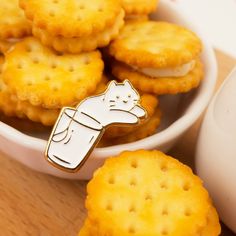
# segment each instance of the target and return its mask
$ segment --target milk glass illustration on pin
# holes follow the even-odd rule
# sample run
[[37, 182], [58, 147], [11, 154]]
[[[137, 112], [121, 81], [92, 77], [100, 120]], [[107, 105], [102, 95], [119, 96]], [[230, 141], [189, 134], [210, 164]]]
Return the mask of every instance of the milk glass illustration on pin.
[[111, 82], [104, 94], [90, 97], [81, 102], [76, 108], [64, 108], [61, 112], [50, 137], [46, 152], [46, 159], [54, 166], [66, 171], [74, 172], [81, 168], [87, 159], [92, 151], [98, 143], [108, 126], [117, 125], [135, 125], [139, 124], [141, 120], [146, 118], [146, 110], [140, 106], [140, 97], [137, 91], [133, 87], [127, 79], [124, 83], [118, 83], [114, 81]]

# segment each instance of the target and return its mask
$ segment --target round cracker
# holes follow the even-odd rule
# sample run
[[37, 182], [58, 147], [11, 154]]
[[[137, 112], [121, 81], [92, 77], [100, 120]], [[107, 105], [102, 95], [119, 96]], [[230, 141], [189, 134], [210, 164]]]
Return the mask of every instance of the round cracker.
[[33, 35], [38, 38], [39, 38], [42, 43], [47, 46], [51, 47], [60, 52], [77, 53], [94, 50], [99, 47], [104, 47], [108, 45], [111, 41], [117, 37], [121, 28], [124, 24], [124, 12], [122, 9], [121, 11], [113, 25], [111, 27], [107, 28], [103, 31], [94, 35], [91, 35], [78, 38], [67, 38], [60, 36], [55, 36], [51, 35], [46, 31], [34, 26], [33, 29]]
[[16, 95], [19, 100], [30, 102], [32, 105], [50, 109], [57, 109], [66, 106], [71, 106], [75, 105], [90, 94], [94, 92], [100, 80], [101, 82], [104, 65], [99, 51], [74, 55], [67, 54], [59, 55], [54, 51], [44, 46], [35, 38], [27, 38], [13, 46], [11, 51], [7, 53], [3, 73], [3, 77], [4, 81], [12, 92]]
[[27, 118], [32, 121], [41, 123], [46, 126], [50, 126], [54, 125], [60, 112], [60, 110], [56, 109], [46, 109], [39, 106], [34, 106], [29, 103], [30, 102], [17, 100], [9, 91], [6, 85], [4, 84], [0, 74], [0, 109], [5, 115], [10, 117]]
[[[59, 115], [60, 111], [59, 109], [49, 109], [43, 108], [39, 106], [32, 106], [29, 102], [25, 101], [20, 101], [16, 99], [14, 99], [15, 101], [17, 110], [21, 112], [26, 115], [26, 117], [32, 121], [37, 122], [39, 122], [46, 126], [53, 126], [55, 123]], [[105, 91], [106, 86], [108, 82], [107, 78], [104, 75], [102, 79], [102, 80], [98, 85], [94, 94], [98, 94], [99, 93]], [[92, 95], [94, 95], [93, 94], [89, 94]]]
[[103, 167], [96, 171], [93, 178], [87, 186], [88, 195], [86, 201], [86, 206], [88, 210], [88, 217], [93, 222], [97, 222], [100, 231], [98, 235], [108, 235], [108, 231], [113, 236], [139, 235], [146, 236], [161, 236], [165, 235], [184, 236], [195, 235], [206, 226], [208, 213], [211, 206], [209, 199], [209, 195], [202, 185], [202, 181], [197, 176], [193, 175], [192, 170], [178, 161], [158, 151], [151, 151], [139, 150], [141, 151], [124, 152], [117, 157], [107, 159]]
[[24, 13], [19, 7], [18, 4], [18, 0], [1, 0], [0, 3], [0, 38], [2, 39], [15, 38], [20, 38], [31, 34], [31, 26], [27, 19], [25, 18]]
[[131, 132], [127, 133], [126, 134], [123, 130], [123, 136], [118, 136], [110, 139], [105, 137], [101, 142], [101, 143], [100, 147], [111, 146], [123, 144], [128, 143], [135, 142], [139, 140], [143, 139], [152, 135], [156, 133], [159, 126], [161, 122], [161, 113], [160, 109], [156, 109], [158, 110], [143, 124], [134, 128], [133, 129]]
[[169, 94], [185, 93], [199, 86], [200, 83], [204, 76], [203, 65], [198, 58], [195, 66], [192, 71], [190, 71], [186, 76], [175, 78], [177, 77], [156, 78], [150, 77], [136, 71], [130, 67], [122, 63], [116, 62], [112, 63], [112, 74], [117, 78], [122, 81], [126, 79], [130, 80], [134, 87], [139, 90], [148, 93], [153, 93], [158, 95]]
[[[139, 126], [129, 127], [121, 127], [117, 126], [109, 127], [106, 131], [104, 135], [104, 138], [108, 139], [111, 138], [115, 138], [124, 136], [134, 132], [138, 129], [142, 127], [143, 125]], [[159, 101], [157, 97], [153, 95], [149, 94], [144, 94], [142, 95], [141, 96], [141, 103], [142, 107], [144, 107], [147, 112], [148, 116], [148, 118], [152, 118], [152, 117], [154, 114], [158, 105], [159, 105]], [[146, 138], [150, 132], [150, 128], [148, 133], [148, 130], [146, 130], [147, 132], [141, 137], [145, 136]], [[145, 123], [148, 122], [148, 120], [146, 120]], [[128, 137], [127, 137], [128, 139], [130, 138]], [[139, 136], [138, 139], [140, 136], [139, 134]], [[122, 142], [117, 142], [120, 143]]]
[[159, 2], [159, 0], [150, 0], [146, 1], [140, 0], [122, 0], [122, 5], [125, 10], [126, 14], [129, 15], [142, 15], [149, 14], [153, 12], [157, 9], [157, 6]]
[[45, 0], [40, 1], [36, 0], [20, 0], [20, 5], [25, 11], [26, 16], [31, 20], [36, 27], [46, 30], [50, 35], [67, 37], [68, 38], [77, 37], [81, 37], [95, 34], [103, 31], [107, 28], [114, 24], [115, 21], [121, 10], [121, 6], [120, 1], [114, 0]]
[[129, 65], [136, 66], [142, 68], [155, 68], [176, 67], [188, 63], [197, 57], [198, 57], [202, 49], [202, 45], [200, 39], [192, 32], [180, 26], [166, 22], [146, 21], [139, 21], [135, 22], [130, 22], [125, 25], [120, 34], [111, 44], [109, 48], [109, 53], [119, 61], [123, 62]]
[[[211, 205], [207, 219], [207, 223], [206, 225], [200, 233], [196, 235], [203, 236], [219, 236], [221, 232], [221, 228], [218, 215], [214, 207], [212, 206]], [[78, 235], [79, 236], [93, 236], [97, 235], [98, 229], [94, 223], [95, 222], [89, 222], [91, 221], [87, 218], [85, 221], [85, 222]]]
[[[6, 85], [4, 84], [0, 74], [0, 109], [6, 116], [22, 118], [28, 118], [29, 120], [43, 124], [45, 126], [53, 126], [55, 123], [60, 113], [60, 109], [48, 109], [38, 106], [34, 106], [29, 103], [30, 102], [25, 101], [21, 101], [17, 99], [14, 95], [12, 95]], [[95, 93], [93, 94], [97, 94], [102, 92], [105, 91], [108, 82], [107, 77], [103, 76], [102, 80], [97, 87]]]
[[202, 236], [216, 236], [220, 235], [221, 231], [221, 225], [220, 227], [219, 217], [217, 213], [215, 208], [212, 206], [210, 209], [209, 213], [207, 217], [207, 224], [206, 226], [199, 235]]
[[90, 222], [88, 218], [87, 218], [84, 223], [84, 224], [79, 232], [78, 236], [96, 236], [97, 234], [97, 229], [92, 222]]

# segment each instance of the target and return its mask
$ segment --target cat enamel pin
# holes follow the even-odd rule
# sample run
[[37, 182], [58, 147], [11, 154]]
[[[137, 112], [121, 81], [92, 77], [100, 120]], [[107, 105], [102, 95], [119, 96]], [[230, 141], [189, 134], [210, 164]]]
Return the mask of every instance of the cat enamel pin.
[[78, 171], [83, 165], [93, 150], [100, 140], [105, 131], [108, 126], [135, 125], [139, 124], [141, 120], [146, 118], [147, 114], [144, 108], [140, 104], [140, 97], [137, 91], [135, 90], [130, 82], [127, 80], [122, 83], [118, 83], [114, 81], [111, 81], [106, 91], [102, 94], [90, 97], [84, 100], [75, 108], [63, 108], [54, 127], [49, 140], [48, 143], [45, 155], [47, 160], [54, 166], [65, 171], [74, 172]]

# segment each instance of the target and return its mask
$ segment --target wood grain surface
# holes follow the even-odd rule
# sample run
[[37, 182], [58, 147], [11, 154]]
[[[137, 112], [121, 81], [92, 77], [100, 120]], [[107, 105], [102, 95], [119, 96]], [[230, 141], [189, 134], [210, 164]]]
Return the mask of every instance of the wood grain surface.
[[[79, 230], [87, 213], [84, 208], [84, 202], [86, 194], [86, 183], [81, 181], [72, 181], [64, 180], [34, 172], [16, 162], [11, 160], [4, 155], [0, 153], [0, 236], [24, 236], [28, 235], [32, 236], [75, 236]], [[174, 149], [169, 153], [187, 164], [193, 163], [195, 145], [199, 127], [201, 121], [199, 120], [185, 135]], [[219, 78], [217, 86], [219, 86], [236, 63], [236, 61], [220, 52], [216, 52], [219, 64]], [[222, 235], [227, 236], [235, 235], [224, 229]]]

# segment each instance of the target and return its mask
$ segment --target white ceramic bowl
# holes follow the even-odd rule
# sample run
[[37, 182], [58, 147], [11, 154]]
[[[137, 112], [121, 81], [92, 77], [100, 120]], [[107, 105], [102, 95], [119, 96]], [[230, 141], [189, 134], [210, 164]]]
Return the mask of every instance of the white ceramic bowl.
[[189, 129], [198, 118], [206, 107], [212, 95], [217, 76], [217, 66], [214, 52], [199, 28], [192, 21], [181, 9], [177, 8], [174, 4], [167, 0], [161, 0], [157, 13], [154, 13], [152, 17], [155, 20], [162, 20], [176, 23], [185, 26], [198, 34], [202, 40], [204, 45], [204, 50], [202, 57], [205, 67], [205, 78], [199, 88], [193, 92], [185, 95], [173, 96], [164, 96], [161, 100], [161, 104], [164, 111], [164, 121], [158, 133], [154, 135], [139, 141], [133, 143], [116, 146], [95, 149], [91, 156], [83, 168], [78, 173], [74, 174], [65, 173], [56, 169], [47, 163], [44, 158], [44, 152], [46, 145], [46, 141], [37, 137], [33, 137], [34, 135], [25, 134], [1, 122], [0, 123], [0, 150], [9, 155], [6, 155], [10, 157], [37, 171], [64, 178], [77, 179], [90, 179], [95, 169], [102, 165], [104, 161], [107, 157], [116, 155], [125, 150], [150, 149], [159, 149], [163, 151], [169, 150], [187, 129]]

